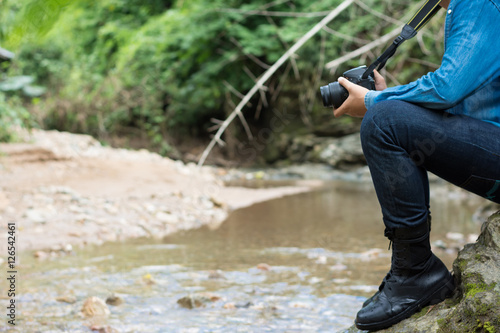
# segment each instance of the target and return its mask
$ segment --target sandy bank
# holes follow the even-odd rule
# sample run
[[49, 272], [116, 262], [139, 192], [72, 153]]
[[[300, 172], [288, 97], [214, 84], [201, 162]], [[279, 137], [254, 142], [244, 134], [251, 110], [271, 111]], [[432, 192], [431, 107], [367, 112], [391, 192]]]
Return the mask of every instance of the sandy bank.
[[224, 174], [225, 170], [209, 167], [198, 168], [168, 159], [147, 151], [133, 151], [104, 147], [89, 136], [47, 131], [34, 130], [31, 135], [25, 134], [26, 144], [0, 144], [0, 219], [2, 234], [6, 234], [7, 222], [16, 222], [18, 231], [18, 247], [22, 251], [49, 249], [57, 251], [75, 246], [147, 236], [159, 238], [179, 230], [195, 228], [205, 225], [216, 227], [225, 220], [229, 211], [262, 201], [310, 190], [312, 184], [264, 189], [251, 189], [224, 186], [217, 176]]

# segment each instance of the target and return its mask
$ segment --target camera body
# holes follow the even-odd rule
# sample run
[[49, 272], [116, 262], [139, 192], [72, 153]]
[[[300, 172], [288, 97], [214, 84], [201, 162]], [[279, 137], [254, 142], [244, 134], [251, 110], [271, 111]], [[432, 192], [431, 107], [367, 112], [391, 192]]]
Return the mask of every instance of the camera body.
[[[340, 107], [347, 98], [349, 94], [347, 90], [341, 85], [337, 82], [332, 82], [325, 86], [320, 87], [320, 90], [324, 106], [329, 108], [333, 107], [336, 108]], [[343, 73], [343, 77], [356, 84], [366, 88], [370, 90], [375, 90], [375, 81], [372, 73], [365, 79], [362, 78], [365, 72], [367, 67], [365, 65], [349, 70]]]

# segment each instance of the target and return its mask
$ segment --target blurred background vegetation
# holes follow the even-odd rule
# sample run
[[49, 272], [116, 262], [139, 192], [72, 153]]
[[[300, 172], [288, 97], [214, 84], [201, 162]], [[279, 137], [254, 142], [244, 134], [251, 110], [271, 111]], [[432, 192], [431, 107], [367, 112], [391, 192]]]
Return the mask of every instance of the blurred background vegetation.
[[[197, 157], [208, 141], [218, 120], [223, 120], [262, 74], [295, 42], [339, 4], [341, 0], [244, 0], [73, 0], [33, 0], [29, 1], [1, 0], [0, 5], [0, 46], [16, 54], [13, 60], [0, 62], [0, 141], [15, 140], [10, 129], [15, 125], [90, 134], [105, 143], [137, 148], [145, 147], [176, 158], [188, 156]], [[357, 121], [349, 118], [332, 119], [331, 110], [322, 107], [319, 86], [335, 80], [344, 70], [372, 62], [388, 45], [383, 45], [343, 64], [334, 71], [326, 70], [324, 64], [358, 48], [402, 25], [394, 21], [408, 18], [418, 7], [418, 3], [396, 0], [361, 0], [351, 6], [312, 39], [266, 83], [267, 90], [256, 95], [243, 112], [252, 132], [268, 126], [274, 109], [297, 115], [285, 131], [293, 135], [313, 133], [326, 124]], [[443, 50], [443, 26], [444, 16], [441, 12], [418, 37], [406, 43], [389, 62], [386, 75], [389, 85], [404, 84], [438, 67]], [[224, 135], [228, 157], [236, 143], [248, 140], [240, 122], [235, 122]]]

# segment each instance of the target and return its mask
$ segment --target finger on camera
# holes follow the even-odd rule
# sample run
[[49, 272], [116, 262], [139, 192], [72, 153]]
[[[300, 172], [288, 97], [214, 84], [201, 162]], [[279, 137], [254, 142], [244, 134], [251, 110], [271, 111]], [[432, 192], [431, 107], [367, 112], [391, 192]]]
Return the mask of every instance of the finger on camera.
[[339, 84], [341, 85], [348, 90], [349, 90], [349, 89], [353, 83], [346, 79], [342, 77], [341, 76], [338, 80]]
[[347, 112], [347, 110], [345, 106], [340, 106], [339, 108], [335, 109], [334, 110], [334, 117], [338, 118], [339, 117], [343, 115]]
[[374, 70], [374, 78], [376, 82], [379, 81], [385, 81], [384, 77], [376, 70]]

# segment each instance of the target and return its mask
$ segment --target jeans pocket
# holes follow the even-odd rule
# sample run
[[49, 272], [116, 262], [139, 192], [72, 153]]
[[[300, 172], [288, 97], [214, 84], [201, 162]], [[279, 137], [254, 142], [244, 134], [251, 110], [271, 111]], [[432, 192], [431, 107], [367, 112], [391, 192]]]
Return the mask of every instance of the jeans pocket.
[[496, 180], [477, 176], [472, 175], [459, 187], [461, 187], [480, 196], [497, 203], [500, 203], [500, 180]]

